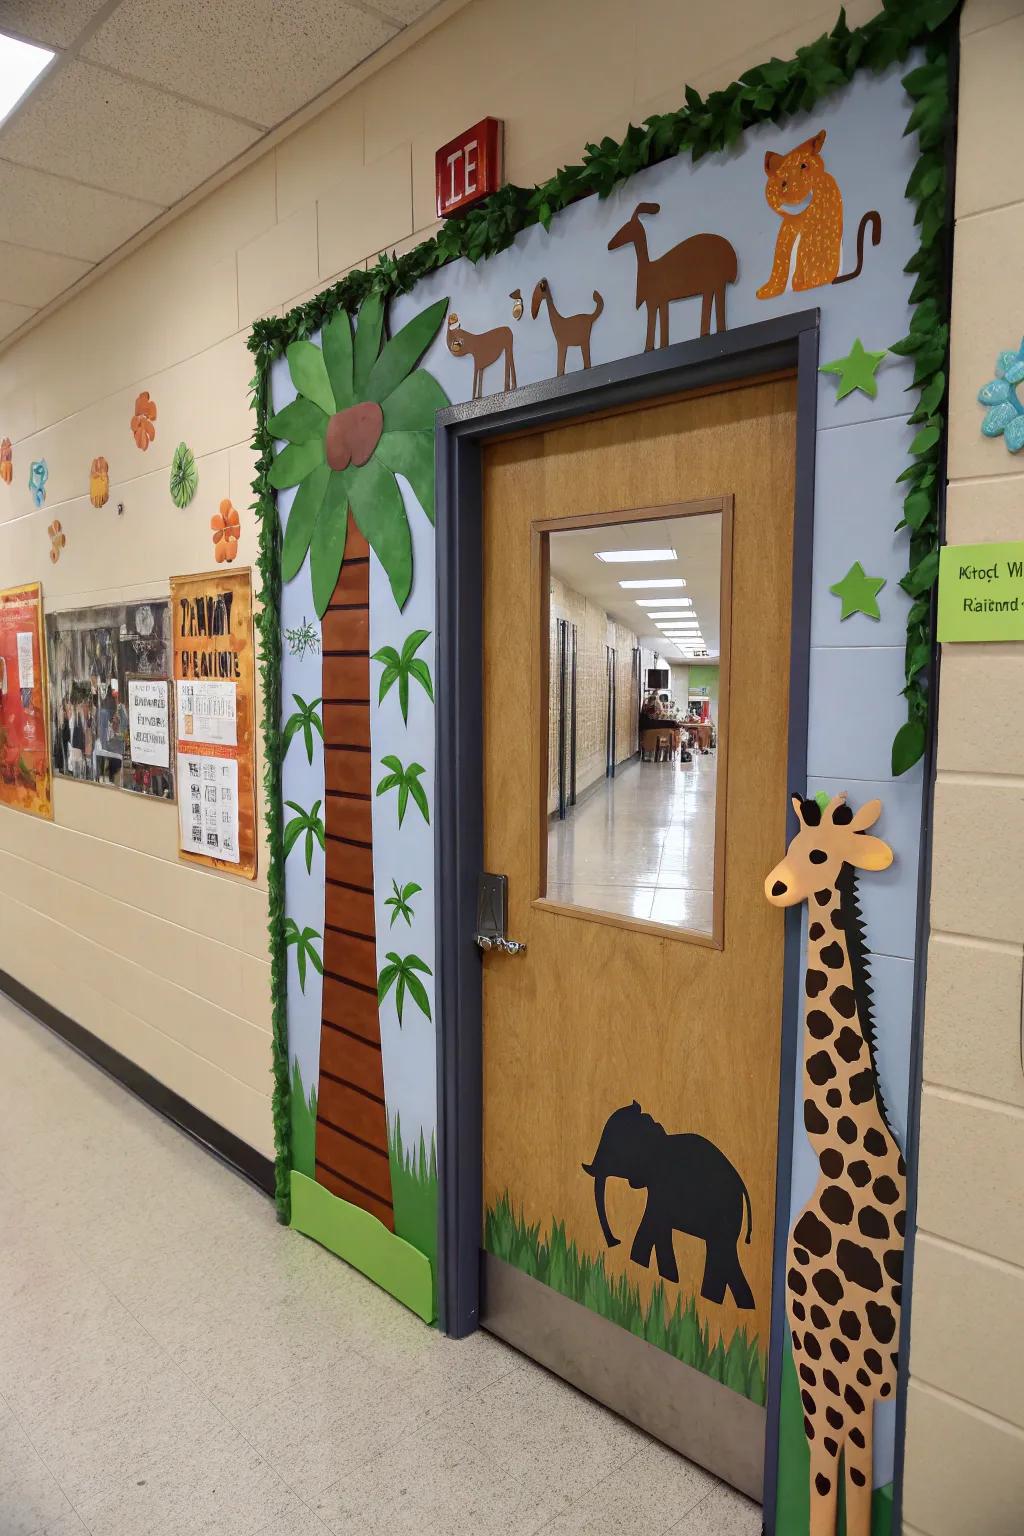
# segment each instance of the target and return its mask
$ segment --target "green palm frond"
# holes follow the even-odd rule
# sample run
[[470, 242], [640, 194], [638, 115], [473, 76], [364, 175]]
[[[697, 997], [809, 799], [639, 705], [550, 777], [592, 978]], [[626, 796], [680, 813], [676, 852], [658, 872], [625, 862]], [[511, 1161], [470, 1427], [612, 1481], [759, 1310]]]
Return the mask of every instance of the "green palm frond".
[[319, 814], [322, 803], [319, 799], [308, 812], [295, 802], [289, 800], [284, 803], [297, 814], [285, 825], [283, 837], [284, 855], [286, 859], [300, 836], [305, 835], [305, 858], [307, 873], [311, 872], [314, 842], [318, 842], [321, 849], [325, 850], [325, 825]]
[[411, 904], [411, 897], [423, 889], [418, 883], [410, 882], [400, 887], [396, 880], [392, 879], [393, 895], [385, 900], [385, 906], [393, 908], [389, 926], [393, 927], [399, 916], [403, 917], [407, 925], [411, 927], [413, 913]]
[[289, 717], [284, 727], [282, 738], [282, 753], [286, 754], [293, 738], [301, 730], [303, 737], [309, 764], [312, 765], [314, 749], [313, 735], [314, 729], [323, 741], [324, 735], [322, 720], [317, 711], [323, 699], [319, 698], [308, 704], [297, 694], [293, 694], [293, 698], [299, 709]]
[[425, 988], [417, 973], [432, 975], [430, 965], [414, 954], [401, 956], [395, 952], [388, 952], [386, 956], [388, 964], [380, 971], [378, 979], [378, 1005], [382, 1004], [393, 984], [395, 988], [396, 1009], [400, 1027], [403, 1022], [403, 1013], [406, 995], [410, 996], [428, 1020], [432, 1018], [429, 999]]
[[398, 789], [398, 825], [402, 825], [410, 796], [420, 810], [426, 823], [430, 822], [429, 807], [425, 791], [419, 780], [425, 769], [423, 765], [413, 762], [406, 768], [396, 756], [388, 755], [382, 758], [380, 763], [390, 771], [377, 784], [375, 796], [379, 797], [393, 789]]
[[296, 958], [301, 990], [304, 994], [308, 964], [312, 964], [318, 974], [323, 975], [323, 963], [314, 946], [314, 941], [322, 941], [322, 935], [310, 926], [300, 930], [294, 918], [286, 917], [284, 923], [285, 947], [296, 946]]
[[397, 683], [400, 706], [404, 722], [408, 724], [409, 679], [414, 676], [432, 703], [434, 698], [431, 675], [426, 662], [415, 657], [415, 653], [429, 636], [430, 631], [422, 629], [412, 632], [407, 638], [400, 653], [394, 647], [386, 646], [374, 653], [372, 659], [381, 663], [383, 668], [380, 680], [378, 704], [382, 703], [392, 687]]

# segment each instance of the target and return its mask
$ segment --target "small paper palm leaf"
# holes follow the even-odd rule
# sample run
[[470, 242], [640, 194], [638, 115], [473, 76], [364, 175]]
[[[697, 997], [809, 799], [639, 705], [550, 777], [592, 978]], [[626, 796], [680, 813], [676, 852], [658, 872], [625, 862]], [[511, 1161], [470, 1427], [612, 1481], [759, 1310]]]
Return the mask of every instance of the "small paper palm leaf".
[[324, 735], [322, 721], [317, 709], [322, 702], [319, 698], [311, 703], [307, 703], [297, 694], [293, 694], [293, 698], [299, 710], [291, 715], [285, 725], [282, 737], [282, 751], [286, 754], [293, 738], [301, 730], [309, 764], [312, 765], [314, 749], [313, 735], [314, 729], [323, 741]]
[[284, 803], [297, 814], [284, 827], [283, 843], [285, 859], [289, 855], [301, 835], [305, 834], [305, 858], [307, 873], [311, 872], [314, 842], [318, 842], [321, 850], [325, 850], [325, 825], [319, 814], [322, 801], [318, 800], [309, 812], [292, 800]]
[[198, 473], [194, 456], [190, 448], [182, 441], [178, 445], [174, 452], [170, 475], [170, 491], [171, 497], [177, 507], [183, 509], [190, 503], [196, 492], [198, 484]]
[[393, 878], [392, 883], [394, 895], [385, 899], [385, 905], [393, 909], [389, 926], [393, 927], [399, 916], [403, 917], [407, 925], [411, 927], [413, 913], [411, 903], [411, 897], [420, 892], [422, 888], [418, 884], [411, 882], [401, 887]]
[[395, 952], [387, 952], [387, 963], [378, 976], [378, 1005], [382, 1004], [391, 987], [395, 985], [395, 998], [398, 1021], [402, 1025], [406, 995], [410, 996], [429, 1022], [432, 1018], [428, 994], [418, 974], [433, 975], [430, 966], [419, 957], [413, 954], [403, 957]]
[[322, 935], [310, 926], [300, 930], [294, 919], [287, 917], [284, 923], [285, 946], [296, 948], [296, 959], [301, 990], [304, 994], [307, 971], [307, 964], [311, 963], [318, 974], [323, 975], [323, 966], [322, 961], [314, 946], [314, 941], [322, 940]]
[[419, 780], [426, 768], [414, 761], [406, 768], [396, 756], [387, 755], [381, 759], [382, 765], [391, 771], [378, 782], [375, 795], [379, 797], [393, 789], [398, 790], [398, 825], [402, 826], [410, 797], [420, 810], [425, 821], [429, 824], [429, 806], [424, 788]]
[[400, 707], [404, 722], [408, 724], [409, 679], [414, 676], [432, 703], [434, 698], [430, 671], [426, 663], [414, 655], [429, 635], [429, 630], [416, 630], [407, 637], [400, 654], [392, 647], [385, 647], [374, 654], [373, 659], [382, 663], [383, 667], [379, 688], [379, 705], [397, 681]]

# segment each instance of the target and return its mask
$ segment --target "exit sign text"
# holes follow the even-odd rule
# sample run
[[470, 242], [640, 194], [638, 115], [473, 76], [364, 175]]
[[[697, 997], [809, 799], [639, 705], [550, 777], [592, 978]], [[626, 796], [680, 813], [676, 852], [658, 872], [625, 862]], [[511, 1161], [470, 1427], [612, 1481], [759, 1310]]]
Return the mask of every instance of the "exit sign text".
[[502, 181], [502, 122], [496, 119], [487, 117], [437, 150], [435, 158], [437, 213], [439, 218], [444, 218], [464, 209], [497, 190]]

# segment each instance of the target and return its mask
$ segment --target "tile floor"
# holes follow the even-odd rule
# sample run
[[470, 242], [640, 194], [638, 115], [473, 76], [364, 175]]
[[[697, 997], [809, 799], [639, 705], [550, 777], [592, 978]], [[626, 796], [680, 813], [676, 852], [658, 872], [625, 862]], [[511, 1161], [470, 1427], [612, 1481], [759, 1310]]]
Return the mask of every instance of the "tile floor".
[[563, 822], [551, 821], [549, 829], [547, 894], [550, 899], [679, 926], [701, 933], [711, 933], [717, 754], [695, 755], [691, 764], [633, 762], [595, 790]]
[[446, 1340], [327, 1252], [276, 1224], [270, 1202], [0, 996], [0, 1510], [1, 1536], [480, 1536], [758, 1536], [760, 1509], [484, 1333], [459, 1343]]

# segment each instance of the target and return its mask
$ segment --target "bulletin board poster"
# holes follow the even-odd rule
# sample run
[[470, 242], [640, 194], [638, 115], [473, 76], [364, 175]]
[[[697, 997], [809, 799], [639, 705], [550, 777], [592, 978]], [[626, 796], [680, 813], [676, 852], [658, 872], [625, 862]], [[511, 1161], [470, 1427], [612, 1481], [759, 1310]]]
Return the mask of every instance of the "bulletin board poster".
[[257, 862], [255, 767], [255, 668], [251, 576], [248, 569], [171, 578], [173, 677], [180, 857], [249, 879], [256, 878]]
[[53, 818], [52, 789], [47, 738], [46, 666], [43, 644], [42, 589], [38, 583], [0, 591], [0, 804], [48, 819]]

